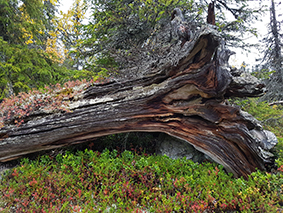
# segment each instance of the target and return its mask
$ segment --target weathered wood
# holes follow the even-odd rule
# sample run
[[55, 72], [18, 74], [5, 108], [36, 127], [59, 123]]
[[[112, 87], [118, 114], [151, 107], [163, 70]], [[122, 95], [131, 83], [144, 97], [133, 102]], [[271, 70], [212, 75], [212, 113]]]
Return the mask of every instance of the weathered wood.
[[270, 103], [269, 102], [269, 106], [278, 105], [283, 105], [283, 101], [278, 101]]
[[[258, 122], [249, 115], [236, 107], [230, 106], [225, 103], [225, 97], [260, 96], [265, 90], [263, 84], [256, 79], [251, 77], [247, 74], [242, 76], [232, 75], [227, 62], [227, 51], [219, 36], [214, 30], [208, 26], [195, 33], [195, 37], [180, 47], [177, 55], [174, 48], [167, 55], [174, 54], [174, 63], [167, 63], [159, 59], [155, 66], [143, 63], [144, 75], [128, 80], [113, 80], [105, 84], [96, 84], [90, 87], [74, 100], [70, 100], [69, 106], [71, 113], [40, 114], [29, 119], [19, 127], [9, 124], [0, 129], [0, 161], [4, 162], [28, 153], [89, 141], [101, 136], [118, 133], [135, 131], [156, 132], [163, 132], [185, 140], [223, 166], [237, 177], [242, 176], [246, 177], [257, 168], [264, 170], [266, 163], [272, 163], [271, 154], [267, 151], [276, 144], [276, 137], [271, 133], [266, 134]], [[179, 41], [175, 46], [181, 45]]]

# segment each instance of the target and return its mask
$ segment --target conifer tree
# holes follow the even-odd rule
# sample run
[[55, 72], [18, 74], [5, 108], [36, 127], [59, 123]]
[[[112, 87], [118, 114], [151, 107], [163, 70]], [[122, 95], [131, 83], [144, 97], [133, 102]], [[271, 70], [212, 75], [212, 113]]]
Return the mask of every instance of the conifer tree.
[[85, 1], [81, 0], [75, 0], [72, 6], [67, 12], [68, 13], [62, 13], [61, 11], [61, 17], [58, 21], [58, 30], [60, 34], [60, 38], [63, 42], [64, 46], [64, 54], [66, 58], [65, 65], [69, 67], [70, 69], [74, 69], [78, 70], [82, 68], [83, 66], [79, 58], [81, 54], [80, 44], [84, 38], [83, 37], [82, 28], [83, 24], [82, 23], [85, 18], [86, 18], [85, 15], [87, 7], [87, 3]]
[[[151, 37], [157, 34], [160, 29], [170, 22], [172, 13], [175, 7], [179, 7], [185, 16], [193, 31], [206, 24], [206, 17], [209, 2], [205, 1], [181, 0], [177, 1], [167, 0], [150, 0], [146, 1], [140, 0], [92, 0], [92, 14], [90, 23], [84, 27], [87, 39], [81, 44], [87, 49], [82, 56], [84, 59], [95, 58], [93, 65], [105, 66], [109, 65], [112, 67], [117, 65], [110, 56], [113, 52], [117, 55], [121, 50], [126, 51], [132, 48], [139, 48]], [[261, 9], [252, 9], [248, 7], [247, 0], [227, 1], [229, 0], [213, 0], [215, 5], [216, 21], [216, 29], [220, 32], [226, 43], [234, 47], [245, 47], [242, 39], [244, 34], [248, 32], [256, 35], [255, 28], [251, 26], [251, 22], [256, 16], [262, 12]], [[233, 17], [228, 20], [225, 16], [229, 14]]]
[[283, 44], [282, 42], [283, 36], [277, 16], [276, 6], [274, 0], [271, 0], [270, 13], [270, 21], [268, 27], [269, 32], [267, 36], [263, 40], [263, 41], [267, 48], [265, 49], [264, 56], [262, 60], [263, 62], [261, 66], [259, 74], [265, 73], [269, 74], [266, 79], [267, 86], [268, 92], [260, 99], [267, 101], [279, 101], [283, 100], [283, 61], [282, 48]]
[[55, 5], [57, 1], [53, 0], [44, 1], [38, 0], [0, 0], [0, 86], [0, 99], [23, 91], [27, 91], [32, 88], [40, 88], [47, 84], [55, 84], [68, 78], [68, 72], [62, 67], [60, 65], [59, 55], [55, 54], [59, 52], [51, 50], [54, 48], [50, 42], [52, 39], [52, 30], [54, 29], [53, 20], [55, 12]]

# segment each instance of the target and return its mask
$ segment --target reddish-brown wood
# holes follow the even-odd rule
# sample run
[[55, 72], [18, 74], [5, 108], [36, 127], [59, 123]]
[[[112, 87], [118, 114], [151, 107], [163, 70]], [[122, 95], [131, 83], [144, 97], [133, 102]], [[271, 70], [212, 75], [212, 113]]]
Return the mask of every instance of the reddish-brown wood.
[[[216, 31], [207, 27], [195, 33], [194, 39], [187, 41], [181, 48], [180, 41], [171, 50], [175, 56], [174, 63], [159, 62], [156, 66], [149, 66], [144, 62], [144, 75], [138, 75], [134, 78], [128, 79], [113, 80], [105, 84], [96, 84], [90, 87], [76, 100], [70, 100], [69, 108], [73, 111], [70, 113], [34, 115], [19, 127], [9, 124], [0, 129], [0, 161], [4, 162], [21, 156], [25, 154], [93, 140], [98, 137], [110, 134], [135, 131], [154, 132], [163, 132], [182, 139], [193, 145], [197, 149], [206, 154], [236, 176], [246, 176], [257, 169], [264, 170], [267, 163], [272, 163], [272, 159], [267, 150], [276, 144], [276, 140], [264, 131], [257, 121], [237, 107], [226, 104], [225, 97], [260, 96], [264, 91], [264, 85], [256, 79], [248, 74], [239, 76], [235, 71], [231, 72], [227, 62], [229, 56]], [[174, 52], [177, 48], [179, 52]]]

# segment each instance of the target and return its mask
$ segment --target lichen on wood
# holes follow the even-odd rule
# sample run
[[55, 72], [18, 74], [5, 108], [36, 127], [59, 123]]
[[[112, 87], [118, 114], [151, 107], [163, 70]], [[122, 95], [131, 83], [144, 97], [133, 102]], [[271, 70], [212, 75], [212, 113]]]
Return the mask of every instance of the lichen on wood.
[[228, 60], [232, 52], [227, 50], [217, 31], [210, 25], [204, 26], [192, 33], [193, 38], [185, 42], [169, 39], [168, 35], [174, 32], [174, 26], [170, 23], [157, 35], [141, 48], [138, 53], [133, 50], [127, 55], [117, 56], [124, 64], [120, 71], [122, 75], [103, 84], [95, 83], [68, 100], [68, 107], [71, 112], [65, 113], [48, 113], [28, 118], [19, 126], [10, 124], [0, 128], [0, 161], [7, 161], [25, 154], [93, 140], [98, 137], [111, 134], [136, 131], [153, 132], [163, 132], [186, 141], [225, 167], [227, 171], [231, 172], [237, 177], [242, 176], [246, 177], [257, 168], [262, 170], [266, 169], [266, 164], [273, 164], [272, 154], [268, 152], [277, 142], [276, 137], [271, 133], [264, 130], [256, 119], [236, 107], [228, 105], [225, 99], [229, 97], [253, 97], [262, 95], [265, 91], [265, 87], [263, 83], [248, 74], [241, 74], [229, 67]]

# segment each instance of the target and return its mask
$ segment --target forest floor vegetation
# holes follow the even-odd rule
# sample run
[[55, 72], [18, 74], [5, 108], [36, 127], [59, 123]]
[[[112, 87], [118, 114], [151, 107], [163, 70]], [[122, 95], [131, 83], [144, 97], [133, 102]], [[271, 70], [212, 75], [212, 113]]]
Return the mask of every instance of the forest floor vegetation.
[[98, 150], [93, 142], [86, 145], [87, 149], [73, 149], [62, 150], [54, 154], [50, 153], [39, 155], [33, 159], [25, 158], [21, 159], [19, 165], [3, 172], [0, 182], [0, 212], [122, 212], [134, 212], [138, 213], [155, 212], [255, 212], [283, 212], [283, 154], [282, 119], [282, 107], [267, 107], [267, 104], [256, 104], [252, 101], [237, 102], [248, 111], [255, 110], [258, 114], [257, 119], [268, 117], [274, 123], [265, 123], [266, 119], [261, 119], [264, 127], [276, 133], [279, 142], [273, 151], [276, 158], [276, 166], [268, 171], [257, 171], [251, 174], [248, 179], [240, 178], [234, 178], [232, 174], [225, 171], [222, 166], [211, 162], [195, 163], [184, 158], [175, 160], [165, 156], [155, 155], [148, 145], [142, 144], [129, 147], [114, 147], [119, 137], [110, 135], [99, 142], [109, 147]]

